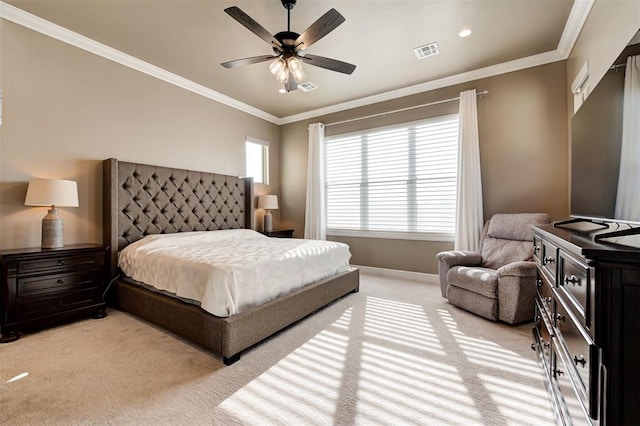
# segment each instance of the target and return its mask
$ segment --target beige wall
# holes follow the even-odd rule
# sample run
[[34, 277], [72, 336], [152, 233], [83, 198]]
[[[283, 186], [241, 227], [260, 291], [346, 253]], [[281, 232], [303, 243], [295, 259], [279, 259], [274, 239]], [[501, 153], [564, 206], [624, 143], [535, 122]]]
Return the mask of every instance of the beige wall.
[[[555, 220], [568, 216], [568, 171], [566, 109], [566, 65], [564, 61], [467, 83], [366, 107], [283, 126], [281, 131], [282, 199], [282, 221], [295, 229], [296, 236], [302, 236], [304, 227], [305, 193], [308, 137], [307, 128], [309, 123], [318, 121], [328, 123], [458, 96], [460, 91], [473, 88], [490, 91], [489, 95], [478, 100], [480, 148], [485, 219], [498, 212], [548, 212]], [[437, 274], [435, 255], [438, 251], [452, 248], [452, 243], [334, 237], [351, 244], [354, 264]], [[354, 130], [354, 126], [376, 127], [438, 115], [457, 110], [457, 102], [369, 120], [337, 130], [332, 126], [327, 129], [327, 135], [342, 131]]]
[[271, 186], [257, 186], [256, 193], [278, 193], [280, 188], [280, 127], [254, 117], [6, 21], [1, 21], [1, 47], [2, 56], [0, 86], [3, 90], [4, 104], [0, 151], [0, 248], [39, 247], [41, 219], [46, 213], [46, 209], [23, 206], [28, 180], [33, 177], [72, 179], [78, 182], [80, 208], [61, 208], [65, 224], [65, 243], [101, 242], [102, 198], [101, 160], [114, 156], [122, 160], [244, 176], [244, 142], [247, 135], [269, 141], [271, 149]]

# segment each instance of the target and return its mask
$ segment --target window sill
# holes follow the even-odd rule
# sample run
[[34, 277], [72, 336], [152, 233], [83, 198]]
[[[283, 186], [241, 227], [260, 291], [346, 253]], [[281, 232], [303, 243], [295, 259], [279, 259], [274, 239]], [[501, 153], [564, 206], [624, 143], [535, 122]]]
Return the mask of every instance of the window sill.
[[341, 236], [363, 238], [393, 239], [408, 240], [436, 241], [441, 242], [454, 242], [454, 235], [446, 233], [428, 233], [406, 232], [380, 231], [347, 230], [336, 229], [327, 229], [327, 236]]

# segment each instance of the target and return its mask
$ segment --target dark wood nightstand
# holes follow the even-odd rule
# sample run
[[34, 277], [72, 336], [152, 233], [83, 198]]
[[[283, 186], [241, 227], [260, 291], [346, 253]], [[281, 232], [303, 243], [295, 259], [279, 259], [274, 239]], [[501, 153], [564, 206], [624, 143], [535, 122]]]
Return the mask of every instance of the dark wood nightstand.
[[37, 248], [0, 251], [0, 343], [6, 343], [19, 339], [18, 331], [45, 327], [61, 321], [83, 316], [104, 317], [106, 306], [103, 299], [105, 284], [105, 271], [106, 247], [96, 244], [69, 245], [59, 249], [45, 249]]
[[268, 232], [266, 231], [262, 231], [263, 234], [270, 237], [285, 238], [293, 238], [293, 235], [294, 229], [282, 229], [280, 230], [273, 230]]

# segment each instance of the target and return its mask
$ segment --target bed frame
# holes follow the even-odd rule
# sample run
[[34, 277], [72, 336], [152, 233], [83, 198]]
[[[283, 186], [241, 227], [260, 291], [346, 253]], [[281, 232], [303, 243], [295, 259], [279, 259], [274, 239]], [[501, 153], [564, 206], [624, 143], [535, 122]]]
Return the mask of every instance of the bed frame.
[[108, 259], [110, 275], [113, 280], [108, 293], [109, 300], [119, 308], [161, 327], [220, 355], [227, 366], [238, 360], [242, 351], [343, 296], [359, 290], [359, 274], [356, 268], [305, 287], [266, 303], [229, 317], [216, 317], [197, 306], [128, 282], [118, 275], [117, 258], [119, 250], [149, 234], [243, 228], [252, 228], [254, 211], [253, 179], [119, 161], [111, 158], [103, 161], [104, 209], [104, 241], [108, 248]]

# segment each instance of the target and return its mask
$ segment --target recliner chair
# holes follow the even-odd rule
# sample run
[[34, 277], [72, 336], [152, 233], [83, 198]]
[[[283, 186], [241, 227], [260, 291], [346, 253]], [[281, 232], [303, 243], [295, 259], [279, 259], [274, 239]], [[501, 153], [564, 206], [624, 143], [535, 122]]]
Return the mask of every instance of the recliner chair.
[[518, 213], [516, 214], [496, 214], [485, 224], [481, 238], [479, 251], [446, 251], [437, 254], [439, 276], [442, 296], [448, 299], [451, 304], [493, 321], [502, 321], [512, 324], [533, 320], [536, 289], [536, 267], [533, 261], [533, 233], [529, 225], [550, 223], [550, 215], [543, 213]]

